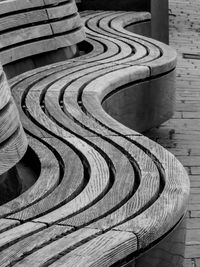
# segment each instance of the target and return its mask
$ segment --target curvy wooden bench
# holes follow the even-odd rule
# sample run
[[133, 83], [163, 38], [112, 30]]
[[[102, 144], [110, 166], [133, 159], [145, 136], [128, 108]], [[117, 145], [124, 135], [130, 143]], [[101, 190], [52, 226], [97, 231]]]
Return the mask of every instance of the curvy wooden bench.
[[[139, 133], [161, 123], [172, 115], [174, 94], [174, 71], [176, 63], [176, 53], [169, 47], [157, 41], [130, 32], [125, 29], [126, 25], [140, 32], [139, 23], [150, 22], [150, 13], [99, 11], [83, 11], [82, 16], [86, 26], [87, 41], [92, 49], [85, 55], [62, 62], [38, 68], [19, 75], [10, 80], [10, 86], [20, 114], [21, 120], [27, 134], [33, 160], [29, 156], [29, 164], [33, 166], [38, 176], [37, 181], [29, 188], [16, 198], [0, 207], [0, 266], [126, 266], [130, 260], [133, 266], [147, 266], [151, 256], [151, 266], [155, 266], [159, 262], [163, 266], [181, 266], [184, 243], [184, 225], [179, 223], [185, 215], [189, 192], [189, 181], [185, 170], [176, 158], [160, 146]], [[170, 263], [166, 263], [166, 254], [171, 256]], [[158, 252], [163, 259], [158, 259]], [[172, 239], [176, 244], [171, 245]], [[176, 247], [180, 248], [179, 255]]]

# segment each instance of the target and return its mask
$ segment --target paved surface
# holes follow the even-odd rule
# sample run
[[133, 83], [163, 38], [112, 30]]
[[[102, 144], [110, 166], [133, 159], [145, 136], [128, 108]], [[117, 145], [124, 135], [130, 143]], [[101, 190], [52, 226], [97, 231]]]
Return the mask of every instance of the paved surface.
[[[191, 193], [187, 223], [186, 247], [185, 256], [185, 263], [184, 267], [200, 267], [200, 15], [200, 0], [169, 0], [170, 4], [170, 45], [177, 49], [178, 55], [177, 78], [176, 112], [173, 118], [162, 125], [158, 129], [154, 129], [147, 135], [161, 144], [175, 155], [180, 160], [187, 170], [190, 177], [191, 185]], [[199, 59], [193, 59], [183, 58], [183, 53], [188, 54], [195, 54], [193, 55]]]

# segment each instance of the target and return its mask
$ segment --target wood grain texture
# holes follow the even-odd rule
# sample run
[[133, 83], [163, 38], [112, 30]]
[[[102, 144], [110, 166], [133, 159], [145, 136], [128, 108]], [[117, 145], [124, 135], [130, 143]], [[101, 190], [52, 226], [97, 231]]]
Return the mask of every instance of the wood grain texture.
[[29, 40], [34, 39], [45, 36], [50, 36], [52, 33], [51, 29], [49, 25], [43, 25], [41, 26], [35, 26], [18, 30], [13, 31], [8, 33], [2, 34], [0, 36], [0, 49], [5, 48], [5, 47], [14, 45], [14, 44]]
[[21, 10], [44, 6], [44, 4], [43, 0], [37, 0], [33, 1], [29, 0], [6, 0], [4, 1], [0, 1], [0, 14], [4, 14], [13, 12], [14, 11], [19, 11]]
[[43, 246], [44, 246], [50, 242], [62, 237], [63, 235], [69, 233], [72, 228], [64, 226], [53, 226], [51, 227], [46, 229], [40, 228], [40, 231], [39, 231], [35, 233], [31, 233], [31, 235], [26, 237], [26, 235], [24, 239], [18, 241], [17, 243], [10, 246], [1, 251], [1, 256], [0, 263], [2, 267], [4, 266], [4, 267], [8, 265], [9, 264], [17, 263], [19, 261], [28, 254], [30, 254], [35, 250], [39, 249]]
[[[72, 225], [76, 227], [80, 227], [82, 225], [86, 224], [90, 224], [91, 221], [96, 220], [100, 217], [105, 216], [105, 214], [110, 213], [124, 202], [127, 198], [131, 197], [132, 193], [133, 193], [137, 183], [135, 175], [135, 171], [131, 163], [123, 152], [120, 151], [120, 147], [116, 147], [108, 142], [97, 137], [91, 137], [86, 139], [103, 151], [108, 157], [108, 158], [112, 163], [112, 173], [115, 177], [114, 181], [110, 180], [110, 184], [111, 188], [107, 194], [100, 200], [91, 207], [84, 211], [76, 215], [71, 218], [61, 222], [61, 224]], [[120, 143], [117, 144], [120, 145]]]
[[0, 164], [0, 174], [4, 173], [13, 167], [24, 155], [26, 151], [27, 147], [27, 140], [21, 124], [16, 106], [13, 99], [11, 95], [10, 88], [4, 72], [1, 66], [0, 92], [1, 96], [0, 105], [0, 136], [1, 134], [0, 141], [0, 155], [1, 159]]
[[46, 225], [42, 224], [29, 222], [22, 225], [17, 226], [4, 232], [0, 234], [0, 248], [1, 250], [23, 238], [23, 236], [26, 236], [30, 234], [33, 234], [45, 228], [45, 226]]
[[[62, 204], [66, 203], [70, 201], [77, 195], [78, 195], [85, 185], [84, 168], [80, 159], [77, 154], [64, 143], [56, 139], [52, 138], [46, 138], [45, 141], [57, 152], [63, 161], [60, 172], [64, 172], [60, 179], [59, 183], [56, 188], [47, 195], [43, 195], [43, 199], [39, 199], [31, 206], [27, 207], [24, 209], [11, 215], [10, 218], [25, 220], [30, 219], [48, 212], [50, 210], [54, 209], [58, 206]], [[29, 192], [26, 192], [23, 194], [29, 196]], [[5, 206], [11, 207], [10, 202]], [[74, 162], [76, 162], [76, 168], [73, 167]], [[40, 181], [38, 181], [38, 185], [40, 186]], [[31, 191], [31, 189], [28, 190]]]
[[0, 84], [0, 92], [1, 96], [0, 101], [0, 110], [2, 110], [7, 104], [11, 97], [10, 86], [9, 88], [8, 82], [6, 78], [6, 77], [5, 73], [1, 71]]
[[80, 245], [80, 242], [84, 242], [84, 240], [93, 236], [99, 232], [99, 230], [95, 229], [81, 229], [77, 231], [76, 231], [61, 238], [55, 241], [35, 252], [33, 252], [29, 257], [29, 255], [17, 263], [16, 266], [25, 266], [29, 265], [34, 266], [38, 266], [42, 264], [49, 264], [57, 258], [58, 258], [68, 250], [69, 250], [78, 244]]
[[[131, 139], [135, 140], [143, 146], [145, 146], [151, 153], [157, 157], [162, 167], [165, 171], [165, 186], [163, 191], [157, 201], [148, 209], [140, 215], [115, 229], [124, 229], [132, 231], [138, 235], [139, 239], [140, 247], [143, 247], [155, 240], [157, 235], [162, 235], [167, 232], [167, 228], [169, 224], [173, 223], [181, 218], [184, 212], [186, 206], [188, 202], [189, 188], [189, 182], [186, 171], [182, 168], [180, 168], [181, 164], [177, 159], [171, 154], [162, 149], [162, 147], [156, 144], [145, 137], [131, 138]], [[146, 230], [148, 225], [148, 231]], [[177, 178], [174, 180], [175, 176]]]
[[[160, 51], [162, 51], [162, 54], [160, 54], [160, 57], [153, 61], [142, 64], [148, 66], [151, 68], [152, 75], [157, 75], [160, 73], [166, 72], [172, 69], [176, 66], [176, 59], [177, 55], [175, 51], [175, 50], [168, 46], [163, 43], [154, 40], [153, 43], [156, 46], [160, 48]], [[122, 23], [126, 24], [125, 20], [122, 20], [124, 21], [118, 19], [117, 21], [113, 20], [112, 25], [112, 26], [114, 29], [123, 33], [127, 32], [126, 31], [124, 28], [125, 25], [124, 25], [120, 23]], [[145, 41], [150, 42], [152, 39], [145, 37], [141, 38]], [[137, 37], [136, 38], [140, 36], [138, 34], [138, 36], [133, 33], [128, 32], [130, 33], [127, 34], [131, 35], [135, 35]], [[129, 22], [129, 18], [127, 16], [128, 20]]]
[[3, 31], [0, 35], [0, 60], [3, 65], [31, 56], [43, 53], [49, 51], [53, 51], [61, 48], [75, 45], [85, 39], [84, 30], [79, 15], [78, 15], [75, 1], [59, 1], [47, 2], [39, 0], [34, 2], [29, 0], [21, 1], [12, 0], [8, 1], [1, 1], [1, 14], [3, 15], [0, 19], [0, 32]]
[[68, 141], [74, 145], [79, 150], [84, 154], [89, 164], [90, 171], [90, 175], [89, 180], [83, 191], [70, 202], [62, 206], [54, 211], [50, 212], [46, 215], [34, 220], [35, 221], [45, 222], [51, 224], [57, 221], [64, 219], [68, 216], [79, 211], [92, 203], [96, 201], [101, 197], [103, 197], [104, 193], [108, 189], [109, 183], [109, 170], [106, 162], [103, 158], [100, 153], [99, 153], [91, 146], [76, 138], [68, 138]]
[[0, 232], [3, 232], [8, 230], [14, 227], [15, 226], [19, 225], [20, 224], [17, 220], [1, 219], [0, 220]]
[[80, 42], [84, 40], [85, 38], [85, 32], [83, 27], [80, 27], [67, 34], [63, 33], [62, 35], [58, 36], [57, 35], [54, 39], [56, 42], [57, 48], [65, 47], [70, 46], [71, 46]]
[[76, 249], [71, 252], [65, 256], [62, 257], [54, 263], [49, 266], [55, 267], [58, 266], [70, 266], [74, 265], [79, 266], [110, 266], [122, 258], [133, 252], [137, 250], [137, 240], [134, 234], [126, 232], [110, 231], [106, 233], [99, 236]]
[[[68, 1], [64, 3], [64, 4], [56, 6], [56, 5], [46, 9], [49, 19], [61, 18], [64, 17], [74, 14], [78, 11], [76, 5], [77, 4], [73, 1]], [[56, 2], [58, 2], [57, 0]]]
[[45, 10], [35, 10], [37, 11], [32, 11], [20, 13], [14, 14], [16, 15], [5, 16], [1, 18], [0, 19], [0, 31], [4, 31], [9, 30], [16, 27], [17, 26], [21, 26], [26, 25], [32, 23], [36, 23], [44, 21], [48, 19], [47, 14]]
[[0, 112], [0, 144], [4, 142], [5, 142], [6, 139], [13, 135], [16, 130], [20, 127], [19, 115], [18, 114], [17, 108], [15, 104], [13, 99], [10, 99], [10, 100], [7, 104]]
[[41, 166], [39, 172], [40, 174], [35, 183], [27, 190], [22, 194], [13, 200], [5, 204], [0, 207], [0, 214], [4, 216], [10, 214], [15, 213], [20, 210], [25, 208], [49, 195], [55, 188], [59, 183], [60, 176], [59, 173], [59, 164], [54, 154], [43, 144], [32, 138], [29, 138], [29, 143], [30, 147], [34, 150], [39, 160]]
[[24, 155], [27, 149], [27, 145], [28, 145], [26, 136], [22, 127], [23, 126], [21, 126], [17, 128], [17, 129], [12, 136], [11, 136], [1, 145], [0, 152], [0, 156], [1, 160], [0, 165], [0, 174], [2, 174], [7, 171], [11, 168], [18, 162], [20, 161], [20, 160]]
[[[16, 101], [23, 125], [30, 136], [30, 144], [41, 166], [41, 171], [35, 184], [16, 199], [2, 206], [2, 226], [0, 236], [1, 249], [0, 266], [109, 266], [124, 259], [140, 249], [144, 250], [173, 228], [185, 212], [189, 194], [188, 178], [182, 166], [171, 154], [155, 143], [144, 137], [139, 133], [123, 125], [124, 119], [119, 122], [105, 112], [102, 102], [109, 99], [118, 111], [119, 107], [116, 102], [115, 95], [123, 102], [124, 113], [134, 112], [132, 119], [136, 125], [142, 120], [143, 127], [150, 127], [171, 116], [174, 88], [170, 86], [175, 78], [171, 74], [175, 66], [175, 51], [156, 41], [128, 31], [124, 29], [127, 25], [137, 23], [137, 27], [146, 20], [150, 20], [149, 13], [101, 11], [86, 11], [82, 13], [86, 29], [87, 41], [90, 45], [83, 43], [79, 46], [88, 49], [89, 53], [68, 61], [54, 64], [29, 71], [11, 80], [12, 93]], [[43, 0], [45, 7], [37, 10], [47, 10], [49, 20], [45, 22], [41, 19], [35, 27], [50, 27], [52, 37], [41, 39], [14, 47], [8, 59], [9, 51], [3, 51], [5, 60], [11, 60], [47, 51], [54, 51], [61, 47], [72, 44], [73, 39], [77, 42], [84, 37], [74, 1]], [[146, 118], [137, 117], [146, 107], [145, 98], [149, 103]], [[167, 102], [161, 113], [162, 100]], [[154, 103], [157, 95], [161, 100]], [[67, 26], [67, 18], [71, 20]], [[19, 51], [23, 46], [24, 52]], [[127, 96], [122, 95], [126, 90]], [[30, 8], [27, 12], [34, 12]], [[155, 119], [153, 114], [158, 115]], [[166, 71], [170, 73], [167, 77]]]
[[80, 15], [77, 13], [74, 14], [74, 15], [64, 19], [50, 23], [51, 26], [54, 34], [70, 31], [79, 27], [82, 25]]

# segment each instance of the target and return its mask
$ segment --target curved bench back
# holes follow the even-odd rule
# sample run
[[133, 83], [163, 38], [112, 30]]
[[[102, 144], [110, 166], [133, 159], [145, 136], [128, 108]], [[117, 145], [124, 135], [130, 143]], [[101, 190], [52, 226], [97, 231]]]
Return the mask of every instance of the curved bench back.
[[19, 118], [18, 111], [12, 96], [10, 90], [5, 73], [4, 73], [1, 64], [0, 67], [0, 122], [0, 186], [0, 203], [2, 203], [9, 200], [16, 196], [17, 192], [21, 189], [19, 187], [20, 181], [17, 180], [17, 174], [15, 169], [11, 170], [21, 159], [24, 155], [27, 149], [27, 139], [23, 129]]
[[[0, 61], [2, 65], [5, 65], [29, 57], [36, 55], [41, 55], [31, 62], [24, 61], [18, 68], [24, 68], [25, 70], [33, 68], [43, 64], [42, 60], [48, 62], [48, 58], [53, 57], [55, 58], [55, 52], [53, 56], [51, 53], [42, 58], [41, 54], [52, 51], [58, 51], [57, 56], [58, 58], [63, 60], [68, 58], [73, 57], [77, 54], [77, 49], [76, 44], [82, 41], [85, 37], [79, 14], [78, 15], [76, 4], [74, 0], [67, 1], [59, 0], [38, 0], [34, 1], [22, 0], [0, 1]], [[27, 67], [32, 63], [33, 67]], [[49, 62], [56, 61], [55, 59]]]

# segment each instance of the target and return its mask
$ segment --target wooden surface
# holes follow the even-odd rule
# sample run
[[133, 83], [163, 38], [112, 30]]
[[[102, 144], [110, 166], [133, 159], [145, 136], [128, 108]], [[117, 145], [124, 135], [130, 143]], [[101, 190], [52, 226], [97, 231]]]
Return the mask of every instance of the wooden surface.
[[[127, 22], [138, 23], [150, 18], [149, 13], [137, 13], [127, 12], [127, 18], [124, 12], [95, 12], [85, 11], [82, 16], [86, 26], [87, 41], [93, 48], [89, 53], [71, 60], [42, 67], [25, 73], [10, 80], [11, 92], [17, 104], [23, 125], [30, 140], [30, 144], [41, 166], [36, 183], [21, 195], [0, 208], [3, 226], [0, 235], [0, 266], [110, 266], [140, 249], [145, 249], [164, 235], [184, 216], [189, 195], [189, 181], [185, 170], [176, 158], [159, 145], [117, 121], [102, 109], [102, 102], [123, 91], [138, 90], [138, 84], [143, 85], [152, 83], [152, 89], [147, 86], [142, 90], [150, 95], [153, 106], [157, 93], [161, 99], [163, 93], [169, 96], [169, 104], [173, 99], [173, 72], [176, 62], [175, 51], [151, 39], [124, 30]], [[157, 102], [155, 110], [149, 118], [150, 124], [143, 122], [143, 130], [156, 125], [170, 116], [169, 110], [160, 108]], [[172, 75], [170, 82], [166, 84], [166, 72]], [[153, 121], [156, 112], [160, 114], [162, 120], [158, 117]], [[134, 108], [135, 113], [141, 109], [139, 105]], [[163, 85], [164, 89], [160, 94], [158, 90]], [[45, 3], [52, 4], [56, 2], [46, 0]], [[136, 92], [134, 98], [140, 97]], [[156, 82], [160, 85], [154, 88]], [[60, 10], [59, 4], [55, 9]], [[138, 104], [136, 98], [134, 104]], [[65, 2], [60, 1], [62, 6]]]
[[[148, 139], [135, 130], [146, 130], [168, 119], [173, 112], [174, 90], [174, 69], [176, 65], [176, 54], [173, 49], [159, 42], [125, 30], [126, 25], [141, 23], [142, 31], [144, 21], [150, 21], [150, 14], [145, 12], [84, 11], [82, 15], [89, 48], [89, 53], [76, 58], [25, 72], [9, 81], [12, 95], [17, 105], [22, 123], [25, 129], [32, 153], [26, 158], [35, 169], [37, 181], [20, 195], [0, 207], [0, 266], [109, 266], [124, 259], [131, 254], [147, 247], [161, 238], [178, 222], [185, 213], [189, 194], [189, 182], [185, 170], [176, 158], [156, 143]], [[21, 58], [27, 50], [42, 53], [41, 45], [46, 49], [53, 50], [79, 40], [82, 31], [80, 18], [75, 13], [74, 1], [43, 0], [32, 3], [25, 2], [25, 8], [27, 13], [38, 10], [39, 21], [43, 21], [43, 9], [47, 12], [51, 22], [34, 25], [38, 30], [29, 32], [29, 27], [15, 40], [16, 46], [2, 52]], [[116, 103], [117, 110], [122, 106], [124, 113], [134, 113], [126, 120], [116, 121], [112, 110], [108, 115], [110, 105], [114, 105], [118, 98], [124, 103]], [[14, 109], [10, 92], [3, 89], [9, 88], [2, 75], [2, 95], [2, 106], [8, 106], [8, 111]], [[43, 35], [43, 27], [55, 31], [54, 39], [39, 38]], [[18, 11], [23, 9], [19, 0], [19, 6], [12, 4], [4, 6], [4, 12]], [[68, 32], [67, 26], [63, 27], [68, 17], [63, 17], [67, 11], [69, 16], [71, 25], [75, 29]], [[23, 43], [28, 32], [36, 39], [35, 43]], [[147, 107], [146, 100], [148, 103], [148, 120], [142, 117], [141, 111]], [[129, 121], [137, 119], [131, 130]], [[22, 25], [23, 16], [16, 18]], [[34, 14], [30, 13], [30, 19], [34, 21]], [[20, 138], [14, 135], [13, 143]], [[131, 109], [130, 98], [134, 98]], [[13, 125], [13, 129], [9, 127], [11, 133], [16, 129]], [[9, 27], [9, 22], [5, 20], [5, 25]], [[3, 37], [2, 44], [8, 42]], [[51, 35], [45, 29], [44, 34]], [[2, 115], [2, 122], [7, 121]], [[14, 50], [20, 52], [12, 54]]]
[[4, 65], [21, 59], [68, 46], [71, 47], [84, 40], [85, 36], [81, 21], [77, 11], [75, 0], [69, 1], [43, 1], [39, 0], [35, 1], [21, 0], [14, 0], [10, 1], [6, 0], [0, 2], [0, 16], [1, 14], [0, 23], [0, 61], [2, 65]]
[[[20, 121], [18, 111], [15, 104], [12, 96], [11, 95], [10, 88], [8, 84], [7, 79], [4, 72], [0, 66], [0, 92], [1, 94], [0, 107], [0, 159], [1, 157], [0, 164], [0, 176], [6, 172], [14, 166], [24, 155], [26, 151], [27, 147], [27, 140]], [[3, 175], [0, 180], [4, 179]]]
[[[158, 40], [167, 44], [169, 43], [169, 29], [168, 0], [161, 0], [163, 1], [157, 0], [118, 0], [117, 2], [113, 0], [108, 1], [102, 0], [101, 1], [95, 0], [82, 0], [79, 5], [80, 9], [85, 10], [89, 9], [94, 10], [105, 10], [138, 11], [146, 11], [150, 12], [152, 16], [152, 22], [148, 25], [148, 29], [147, 34], [151, 33], [152, 38]], [[146, 34], [145, 30], [142, 35]]]

